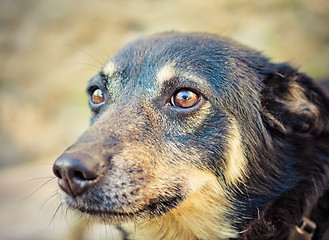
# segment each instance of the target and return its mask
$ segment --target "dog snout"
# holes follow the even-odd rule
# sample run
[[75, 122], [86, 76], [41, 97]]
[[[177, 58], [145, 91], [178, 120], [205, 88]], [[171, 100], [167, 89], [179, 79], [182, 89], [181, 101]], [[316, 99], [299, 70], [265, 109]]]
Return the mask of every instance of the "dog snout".
[[53, 172], [58, 178], [59, 185], [62, 190], [73, 197], [75, 197], [84, 193], [99, 181], [100, 176], [101, 172], [101, 168], [100, 164], [92, 160], [89, 156], [81, 155], [74, 155], [64, 154], [55, 161], [53, 168]]

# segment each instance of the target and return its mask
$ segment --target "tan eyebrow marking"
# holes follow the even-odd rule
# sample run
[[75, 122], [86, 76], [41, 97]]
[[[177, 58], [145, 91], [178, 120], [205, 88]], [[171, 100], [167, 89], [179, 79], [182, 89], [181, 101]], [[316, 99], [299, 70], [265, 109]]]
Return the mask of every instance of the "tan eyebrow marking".
[[110, 61], [103, 67], [102, 71], [107, 77], [111, 77], [115, 72], [117, 69], [117, 67], [114, 62]]
[[166, 65], [159, 70], [156, 76], [156, 79], [159, 84], [163, 84], [164, 82], [168, 81], [174, 77], [175, 77], [176, 73], [175, 69], [170, 65]]
[[192, 81], [203, 86], [208, 86], [210, 89], [211, 87], [207, 82], [202, 80], [199, 76], [195, 75], [192, 73], [188, 72], [182, 73], [183, 72], [178, 72], [173, 66], [173, 64], [168, 64], [166, 65], [160, 69], [156, 75], [156, 80], [157, 82], [160, 86], [167, 82], [172, 80], [174, 77], [178, 77], [180, 76], [184, 78], [194, 80]]

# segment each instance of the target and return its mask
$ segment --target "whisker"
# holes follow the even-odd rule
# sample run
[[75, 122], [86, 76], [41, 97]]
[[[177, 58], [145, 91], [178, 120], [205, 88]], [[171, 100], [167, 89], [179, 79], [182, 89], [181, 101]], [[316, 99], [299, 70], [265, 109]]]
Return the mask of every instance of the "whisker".
[[55, 217], [57, 214], [59, 210], [63, 205], [63, 202], [61, 202], [57, 208], [52, 218], [51, 219], [47, 228], [49, 229], [55, 218]]
[[117, 228], [120, 233], [121, 231], [122, 237], [123, 240], [127, 240], [129, 236], [129, 233], [120, 225], [116, 225], [116, 229]]
[[163, 236], [165, 236], [165, 232], [162, 227], [156, 219], [152, 220], [153, 223], [158, 226], [159, 229]]
[[52, 163], [31, 163], [30, 166], [36, 166], [34, 167], [41, 166], [51, 166], [54, 164]]
[[57, 177], [52, 177], [52, 178], [48, 180], [40, 186], [30, 194], [25, 197], [24, 197], [20, 200], [24, 200], [32, 196], [43, 187], [56, 178]]
[[[68, 221], [68, 212], [69, 208], [67, 207], [62, 207], [62, 214], [65, 222], [70, 232], [73, 234], [74, 232]], [[64, 208], [66, 209], [64, 213]]]
[[88, 219], [86, 219], [85, 222], [85, 227], [86, 231], [85, 229], [85, 234], [87, 233], [92, 236], [94, 236], [94, 227], [93, 229], [92, 225]]
[[137, 223], [136, 219], [133, 219], [134, 224], [135, 228], [134, 233], [134, 239], [136, 239], [136, 234], [138, 237], [137, 232], [137, 228], [140, 233], [141, 231], [141, 233], [143, 237], [141, 238], [146, 239], [147, 239], [145, 234], [143, 230], [139, 224]]
[[84, 63], [73, 63], [75, 64], [71, 64], [66, 67], [68, 68], [77, 66], [81, 65], [79, 66], [87, 66], [82, 69], [83, 70], [91, 70], [95, 71], [95, 70], [99, 71], [99, 66], [95, 66], [94, 64]]
[[52, 195], [47, 198], [41, 206], [39, 212], [41, 211], [47, 202], [55, 196], [59, 194], [58, 193], [56, 190], [56, 192], [52, 194]]
[[87, 56], [88, 56], [93, 59], [98, 63], [101, 65], [99, 66], [103, 66], [103, 62], [102, 62], [97, 58], [86, 51], [83, 50], [68, 44], [67, 45], [67, 46], [77, 51], [86, 55]]
[[146, 239], [143, 229], [140, 229], [142, 228], [138, 225], [136, 220], [134, 220], [135, 222], [136, 229], [137, 227], [142, 234], [144, 239]]
[[25, 180], [20, 182], [20, 184], [22, 184], [30, 182], [37, 180], [44, 179], [55, 178], [57, 177], [51, 176], [47, 176], [49, 177], [46, 176], [44, 177], [38, 177]]
[[[106, 219], [102, 219], [103, 224], [105, 231], [105, 235], [106, 239], [108, 239], [107, 226], [105, 220]], [[113, 238], [113, 230], [112, 232], [112, 240]]]
[[133, 237], [133, 239], [136, 239], [136, 223], [134, 219], [133, 223], [135, 228], [135, 231], [132, 230], [132, 228], [131, 224], [129, 224], [127, 225], [129, 229], [130, 237]]
[[98, 227], [99, 227], [99, 239], [102, 239], [102, 226], [100, 223]]

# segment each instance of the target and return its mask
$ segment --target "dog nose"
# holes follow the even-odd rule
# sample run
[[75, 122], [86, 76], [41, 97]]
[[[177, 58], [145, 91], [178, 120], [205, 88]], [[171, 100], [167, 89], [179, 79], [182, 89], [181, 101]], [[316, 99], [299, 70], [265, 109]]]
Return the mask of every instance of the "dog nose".
[[67, 155], [63, 155], [58, 158], [55, 162], [53, 166], [53, 172], [58, 178], [59, 185], [65, 192], [73, 197], [80, 195], [88, 190], [92, 186], [96, 183], [99, 176], [99, 164], [93, 164], [92, 159], [86, 159], [90, 161], [86, 161], [85, 157], [79, 157]]

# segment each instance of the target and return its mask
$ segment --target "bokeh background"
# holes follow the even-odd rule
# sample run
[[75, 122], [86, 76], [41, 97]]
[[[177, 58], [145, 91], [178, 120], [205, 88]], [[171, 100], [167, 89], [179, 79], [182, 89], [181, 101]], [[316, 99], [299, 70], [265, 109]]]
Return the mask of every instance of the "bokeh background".
[[[329, 0], [260, 0], [256, 1], [232, 0], [0, 0], [0, 239], [72, 239], [82, 225], [76, 220], [61, 208], [56, 212], [59, 202], [56, 192], [56, 179], [52, 179], [51, 164], [79, 135], [88, 126], [89, 114], [85, 89], [88, 80], [95, 75], [105, 61], [126, 43], [139, 37], [158, 32], [169, 31], [196, 31], [209, 32], [227, 36], [261, 51], [276, 62], [287, 61], [319, 81], [329, 77]], [[89, 229], [86, 239], [99, 239], [105, 237], [99, 231], [104, 232], [107, 237], [117, 238], [115, 230], [98, 227]], [[74, 238], [82, 239], [81, 235]]]

